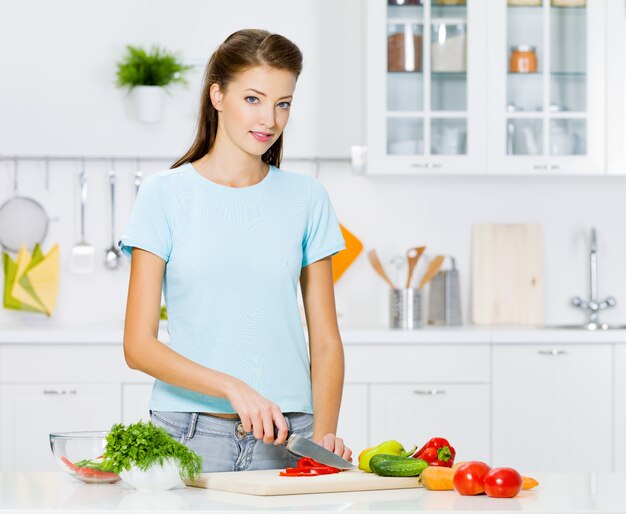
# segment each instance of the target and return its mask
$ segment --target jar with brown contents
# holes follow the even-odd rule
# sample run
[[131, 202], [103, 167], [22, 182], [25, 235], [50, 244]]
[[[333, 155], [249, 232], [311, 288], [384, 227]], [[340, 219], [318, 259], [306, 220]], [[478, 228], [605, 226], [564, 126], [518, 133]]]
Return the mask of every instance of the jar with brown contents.
[[527, 45], [519, 45], [511, 48], [511, 54], [509, 62], [509, 71], [515, 73], [533, 73], [537, 72], [537, 59], [535, 47]]
[[[398, 30], [388, 35], [388, 71], [420, 71], [422, 62], [422, 36], [416, 33], [412, 30], [406, 30], [402, 25]], [[411, 52], [413, 53], [413, 58], [409, 57]], [[412, 46], [407, 47], [407, 44]]]

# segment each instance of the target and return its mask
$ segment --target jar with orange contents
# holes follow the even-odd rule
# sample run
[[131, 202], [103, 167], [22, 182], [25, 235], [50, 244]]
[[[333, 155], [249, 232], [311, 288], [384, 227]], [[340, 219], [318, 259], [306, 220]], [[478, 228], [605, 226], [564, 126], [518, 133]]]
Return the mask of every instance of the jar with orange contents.
[[511, 54], [509, 62], [509, 71], [515, 73], [533, 73], [537, 72], [537, 59], [535, 47], [527, 45], [519, 45], [511, 48]]

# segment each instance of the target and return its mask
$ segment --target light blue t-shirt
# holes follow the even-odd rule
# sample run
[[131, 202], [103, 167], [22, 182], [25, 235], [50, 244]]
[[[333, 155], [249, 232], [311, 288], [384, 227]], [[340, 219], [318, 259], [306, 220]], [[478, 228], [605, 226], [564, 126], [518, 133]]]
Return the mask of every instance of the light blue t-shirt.
[[[146, 179], [140, 188], [126, 229], [118, 245], [130, 258], [133, 247], [145, 249], [166, 261], [163, 290], [168, 313], [169, 346], [178, 353], [202, 365], [239, 378], [270, 400], [278, 404], [283, 412], [313, 412], [309, 360], [297, 299], [297, 285], [302, 267], [344, 249], [345, 244], [328, 194], [318, 180], [312, 177], [285, 172], [272, 166], [263, 180], [253, 186], [237, 188], [220, 185], [202, 176], [188, 163], [177, 168], [157, 173]], [[149, 409], [167, 411], [235, 413], [228, 400], [193, 392], [156, 380]]]

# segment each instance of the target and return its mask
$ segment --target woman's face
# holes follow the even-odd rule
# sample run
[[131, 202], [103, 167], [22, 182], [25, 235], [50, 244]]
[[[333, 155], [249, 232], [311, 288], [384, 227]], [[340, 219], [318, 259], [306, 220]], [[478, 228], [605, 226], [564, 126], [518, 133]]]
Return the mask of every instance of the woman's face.
[[246, 70], [238, 74], [225, 91], [221, 91], [217, 84], [211, 85], [211, 96], [214, 106], [220, 113], [219, 129], [230, 139], [232, 143], [245, 152], [257, 156], [263, 155], [279, 138], [287, 123], [296, 83], [296, 76], [289, 71], [277, 69], [267, 66], [258, 66]]

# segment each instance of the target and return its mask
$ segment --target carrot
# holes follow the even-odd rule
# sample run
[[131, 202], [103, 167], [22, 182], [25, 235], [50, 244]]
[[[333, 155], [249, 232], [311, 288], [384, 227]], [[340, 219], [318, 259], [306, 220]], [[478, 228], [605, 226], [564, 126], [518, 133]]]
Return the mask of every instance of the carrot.
[[451, 469], [455, 471], [456, 471], [457, 468], [469, 461], [462, 461], [454, 464]]
[[528, 490], [533, 488], [539, 485], [539, 482], [533, 478], [524, 476], [522, 476], [523, 483], [522, 488], [524, 490]]
[[420, 481], [425, 488], [429, 490], [453, 490], [453, 479], [455, 471], [451, 468], [436, 466], [428, 466], [420, 475]]

